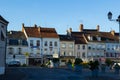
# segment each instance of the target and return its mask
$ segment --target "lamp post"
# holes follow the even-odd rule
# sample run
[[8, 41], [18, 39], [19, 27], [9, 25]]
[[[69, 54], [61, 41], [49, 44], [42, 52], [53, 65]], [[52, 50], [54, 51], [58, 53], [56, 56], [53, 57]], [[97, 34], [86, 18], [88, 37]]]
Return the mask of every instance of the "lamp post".
[[118, 36], [119, 42], [119, 55], [120, 53], [120, 14], [117, 19], [112, 19], [112, 13], [110, 11], [108, 14], [108, 18], [110, 21], [114, 21], [118, 22], [119, 26], [119, 38]]

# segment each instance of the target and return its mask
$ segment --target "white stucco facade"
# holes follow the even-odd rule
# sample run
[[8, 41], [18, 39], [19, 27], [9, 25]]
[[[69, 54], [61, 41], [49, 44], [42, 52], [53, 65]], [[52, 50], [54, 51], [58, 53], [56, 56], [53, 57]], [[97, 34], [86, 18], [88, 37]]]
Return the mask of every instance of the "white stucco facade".
[[75, 44], [75, 48], [74, 46], [75, 50], [75, 54], [76, 58], [80, 58], [85, 62], [89, 61], [88, 60], [87, 55], [87, 44]]
[[[6, 54], [6, 61], [7, 65], [10, 61], [15, 61], [13, 60], [18, 61], [20, 61], [21, 65], [26, 64], [27, 64], [26, 59], [27, 59], [25, 54], [26, 54], [27, 51], [28, 53], [28, 47], [26, 46], [19, 46], [21, 45], [15, 46], [9, 46], [8, 44]], [[19, 50], [20, 48], [20, 52], [19, 54]], [[15, 54], [15, 58], [13, 57]]]

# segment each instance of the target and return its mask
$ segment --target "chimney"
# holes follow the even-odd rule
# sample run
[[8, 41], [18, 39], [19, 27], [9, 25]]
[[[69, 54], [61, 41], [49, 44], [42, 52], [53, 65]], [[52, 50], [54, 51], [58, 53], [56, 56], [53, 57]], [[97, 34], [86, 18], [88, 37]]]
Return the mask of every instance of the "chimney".
[[114, 36], [115, 35], [115, 31], [113, 30], [109, 32]]
[[22, 27], [24, 27], [24, 23], [22, 23]]
[[69, 28], [69, 32], [71, 33], [72, 32], [72, 28]]
[[41, 28], [39, 25], [38, 30], [40, 33], [40, 28]]
[[66, 29], [67, 35], [69, 35], [69, 31], [67, 30]]
[[79, 29], [81, 33], [83, 30], [83, 23], [82, 25], [81, 23]]
[[37, 28], [37, 26], [38, 25], [34, 24], [34, 27]]
[[97, 30], [99, 33], [100, 28], [99, 30], [100, 26], [98, 24], [97, 26]]

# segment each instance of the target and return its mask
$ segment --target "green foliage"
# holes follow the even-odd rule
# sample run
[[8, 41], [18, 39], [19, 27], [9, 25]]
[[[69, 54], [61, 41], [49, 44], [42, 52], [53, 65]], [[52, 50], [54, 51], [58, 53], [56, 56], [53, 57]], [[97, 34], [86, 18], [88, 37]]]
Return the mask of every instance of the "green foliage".
[[54, 63], [59, 62], [59, 58], [53, 58], [52, 60]]
[[82, 61], [83, 63], [82, 59], [78, 58], [76, 58], [74, 64], [77, 65], [81, 65]]
[[22, 67], [26, 67], [28, 65], [24, 64], [23, 63]]
[[91, 61], [89, 62], [90, 68], [91, 70], [98, 69], [99, 63], [97, 60], [95, 61]]
[[107, 66], [110, 66], [112, 64], [112, 60], [110, 59], [106, 59], [105, 63], [106, 63]]
[[72, 62], [70, 59], [69, 59], [67, 63], [68, 65], [73, 63]]

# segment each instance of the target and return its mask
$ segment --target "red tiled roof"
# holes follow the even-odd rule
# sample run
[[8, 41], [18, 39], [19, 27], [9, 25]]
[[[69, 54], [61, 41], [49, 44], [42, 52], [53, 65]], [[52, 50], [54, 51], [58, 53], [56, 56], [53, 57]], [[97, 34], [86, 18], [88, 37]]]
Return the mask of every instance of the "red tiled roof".
[[24, 27], [24, 28], [26, 32], [28, 37], [40, 37], [40, 34], [37, 27]]
[[59, 37], [55, 29], [56, 28], [40, 28], [41, 37], [46, 38], [59, 38]]
[[46, 38], [59, 38], [59, 37], [55, 29], [56, 28], [50, 28], [36, 27], [24, 27], [25, 30], [29, 38], [30, 37], [36, 37], [41, 38], [39, 37]]

